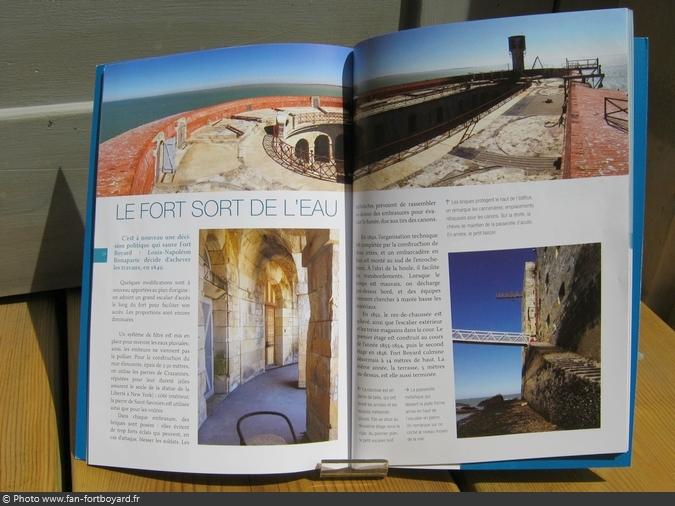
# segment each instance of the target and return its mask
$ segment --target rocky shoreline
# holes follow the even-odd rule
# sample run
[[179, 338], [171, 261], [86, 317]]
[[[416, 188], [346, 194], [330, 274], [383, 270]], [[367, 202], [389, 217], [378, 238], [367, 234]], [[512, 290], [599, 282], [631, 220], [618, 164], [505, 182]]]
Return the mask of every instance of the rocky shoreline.
[[457, 414], [471, 414], [457, 423], [458, 438], [488, 436], [551, 431], [558, 430], [557, 426], [549, 422], [530, 407], [527, 402], [520, 399], [504, 400], [503, 395], [497, 395], [479, 403], [475, 408], [466, 404], [458, 403], [456, 408]]

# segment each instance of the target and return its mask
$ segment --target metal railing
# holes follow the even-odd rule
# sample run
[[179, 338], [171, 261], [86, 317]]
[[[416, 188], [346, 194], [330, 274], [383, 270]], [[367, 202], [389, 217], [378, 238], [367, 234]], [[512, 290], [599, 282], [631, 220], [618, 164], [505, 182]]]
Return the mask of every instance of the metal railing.
[[589, 59], [566, 60], [566, 75], [563, 77], [564, 81], [564, 110], [567, 103], [570, 87], [572, 82], [576, 82], [588, 85], [593, 88], [599, 88], [603, 86], [603, 82], [605, 75], [602, 71], [602, 67], [598, 58], [587, 58]]
[[453, 341], [460, 342], [486, 343], [497, 344], [528, 345], [531, 337], [523, 333], [511, 332], [489, 331], [485, 331], [462, 329], [452, 329], [452, 337]]
[[608, 124], [624, 131], [628, 131], [628, 100], [619, 98], [605, 97], [604, 100], [604, 116], [605, 120]]
[[263, 147], [268, 155], [274, 160], [285, 168], [299, 174], [322, 180], [336, 182], [345, 182], [344, 167], [344, 161], [337, 159], [317, 159], [312, 156], [312, 152], [302, 154], [300, 158], [296, 157], [295, 147], [285, 142], [278, 137], [269, 134], [264, 136], [263, 141]]
[[294, 127], [300, 125], [308, 123], [315, 124], [344, 124], [350, 122], [350, 117], [341, 112], [331, 112], [321, 113], [313, 112], [311, 113], [306, 113], [292, 114]]
[[599, 58], [588, 58], [584, 59], [566, 59], [566, 67], [568, 70], [575, 69], [593, 69], [599, 67]]

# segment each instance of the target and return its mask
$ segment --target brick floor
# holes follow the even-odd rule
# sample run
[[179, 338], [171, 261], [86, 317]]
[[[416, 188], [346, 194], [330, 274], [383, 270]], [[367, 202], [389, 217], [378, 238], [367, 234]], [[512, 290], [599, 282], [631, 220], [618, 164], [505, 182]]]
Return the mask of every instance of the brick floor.
[[[627, 100], [627, 92], [591, 88], [584, 85], [574, 83], [571, 88], [568, 106], [563, 161], [563, 178], [574, 178], [629, 174], [629, 138], [628, 133], [605, 119], [605, 97]], [[616, 110], [616, 106], [610, 105], [609, 110]]]

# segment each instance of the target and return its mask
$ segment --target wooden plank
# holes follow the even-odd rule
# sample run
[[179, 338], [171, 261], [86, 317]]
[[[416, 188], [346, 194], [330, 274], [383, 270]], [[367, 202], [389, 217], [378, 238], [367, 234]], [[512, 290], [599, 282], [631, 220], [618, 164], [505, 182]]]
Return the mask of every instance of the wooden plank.
[[70, 424], [69, 428], [70, 442], [70, 449], [74, 448], [74, 437], [76, 418], [77, 392], [77, 386], [79, 363], [78, 364], [80, 315], [81, 291], [80, 287], [66, 290], [66, 317], [67, 335], [68, 385], [69, 417]]
[[638, 381], [636, 403], [633, 462], [630, 468], [561, 471], [465, 472], [457, 474], [459, 484], [462, 490], [485, 492], [498, 491], [535, 492], [554, 491], [568, 492], [584, 491], [675, 491], [675, 433], [672, 422], [675, 416], [675, 332], [643, 303], [641, 315], [640, 349], [644, 358], [638, 363]]
[[83, 112], [76, 114], [55, 113], [45, 108], [44, 113], [36, 117], [13, 117], [9, 119], [0, 118], [0, 137], [3, 147], [3, 156], [0, 160], [0, 176], [6, 171], [39, 170], [55, 172], [60, 168], [64, 169], [83, 168], [88, 166], [89, 148], [89, 138], [91, 122], [91, 112]]
[[64, 414], [60, 409], [62, 400], [60, 356], [61, 342], [59, 335], [56, 314], [57, 305], [53, 294], [41, 294], [35, 296], [7, 299], [0, 302], [0, 408], [0, 491], [62, 491], [62, 473], [59, 422]]
[[264, 477], [246, 476], [217, 476], [168, 473], [159, 473], [91, 467], [81, 461], [74, 461], [73, 466], [73, 490], [81, 492], [110, 491], [140, 491], [144, 492], [173, 491], [274, 492], [455, 492], [459, 491], [449, 472], [437, 471], [395, 470], [384, 479], [336, 480], [321, 480], [316, 477], [316, 473], [304, 473], [281, 476]]
[[[669, 205], [662, 205], [660, 210], [652, 209], [662, 215], [649, 222], [645, 233], [650, 232], [645, 238], [644, 251], [645, 258], [643, 300], [662, 318], [671, 326], [675, 328], [675, 315], [670, 316], [675, 308], [675, 251], [675, 200]], [[666, 188], [675, 188], [675, 172], [669, 169], [671, 181], [664, 183]], [[654, 195], [655, 199], [664, 197], [663, 190], [659, 190], [660, 195]], [[675, 157], [675, 145], [671, 151]], [[674, 195], [670, 195], [671, 200], [675, 199]], [[667, 215], [670, 208], [670, 218]], [[649, 196], [653, 195], [647, 190]], [[654, 207], [653, 201], [650, 207]]]
[[76, 286], [81, 282], [82, 239], [84, 227], [88, 155], [88, 141], [91, 116], [87, 112], [76, 114], [51, 113], [43, 117], [33, 116], [26, 118], [10, 116], [0, 117], [0, 138], [4, 139], [3, 156], [0, 162], [0, 187], [2, 191], [0, 201], [0, 232], [3, 237], [12, 237], [13, 241], [0, 242], [0, 296], [4, 296]]
[[496, 2], [492, 0], [454, 0], [450, 2], [443, 0], [424, 0], [422, 7], [421, 26], [446, 23], [511, 16], [551, 12], [553, 0], [544, 1], [538, 0], [511, 0], [507, 2]]
[[5, 2], [0, 13], [0, 70], [0, 108], [83, 101], [91, 98], [95, 65], [118, 60], [236, 45], [277, 42], [311, 42], [346, 45], [350, 46], [366, 38], [398, 29], [399, 3], [370, 4], [354, 0], [338, 2], [323, 0], [299, 4], [291, 0], [231, 0], [227, 2], [196, 0], [187, 5], [183, 2], [169, 0], [160, 4], [128, 1], [97, 3], [78, 0], [67, 2], [42, 2], [38, 4], [17, 1]]
[[52, 171], [36, 169], [9, 171], [0, 171], [0, 236], [11, 240], [0, 241], [0, 296], [42, 291], [81, 285], [84, 204], [87, 170], [75, 168]]
[[72, 466], [72, 487], [74, 492], [219, 492], [247, 492], [251, 490], [248, 476], [217, 476], [151, 472], [97, 467], [87, 465], [86, 462], [73, 459]]
[[[389, 476], [381, 480], [317, 480], [315, 472], [275, 476], [218, 476], [152, 472], [95, 467], [72, 457], [72, 490], [82, 492], [105, 491], [241, 491], [276, 492], [287, 491], [296, 492], [343, 491], [366, 492], [403, 491], [436, 492], [457, 492], [458, 489], [449, 472], [441, 471], [409, 470], [391, 470]], [[77, 353], [79, 338], [80, 290], [68, 290], [67, 302], [68, 316], [69, 363], [69, 377], [71, 408], [71, 419], [74, 424], [75, 391], [77, 376]]]
[[675, 156], [675, 138], [672, 125], [675, 114], [675, 96], [672, 91], [675, 80], [675, 67], [672, 48], [672, 28], [675, 23], [675, 11], [671, 0], [654, 0], [648, 3], [631, 0], [620, 0], [621, 6], [633, 9], [636, 35], [649, 37], [649, 90], [647, 174], [645, 213], [644, 259], [643, 278], [643, 299], [663, 320], [667, 319], [674, 306], [675, 300], [675, 209], [675, 172], [672, 167]]
[[252, 478], [252, 491], [259, 492], [460, 492], [448, 471], [408, 470], [392, 469], [387, 477], [380, 479], [341, 480], [321, 480], [316, 477], [316, 473], [309, 473], [297, 476], [285, 477], [262, 477]]

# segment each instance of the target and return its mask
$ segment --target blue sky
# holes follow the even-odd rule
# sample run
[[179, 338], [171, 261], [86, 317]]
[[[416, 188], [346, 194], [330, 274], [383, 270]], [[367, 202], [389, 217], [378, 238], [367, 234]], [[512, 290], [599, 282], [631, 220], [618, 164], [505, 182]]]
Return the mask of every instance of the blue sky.
[[[536, 255], [534, 248], [508, 250], [453, 253], [448, 254], [449, 263], [452, 327], [461, 329], [521, 332], [521, 299], [496, 299], [496, 292], [522, 291], [525, 261], [535, 261]], [[456, 399], [491, 396], [500, 393], [505, 395], [520, 392], [521, 372], [521, 346], [455, 343], [453, 347], [455, 371]]]
[[500, 66], [505, 69], [511, 58], [508, 49], [508, 35], [526, 35], [526, 66], [530, 66], [537, 55], [547, 65], [558, 65], [567, 58], [594, 57], [627, 53], [627, 11], [622, 9], [599, 11], [588, 11], [550, 15], [525, 16], [432, 26], [385, 35], [358, 44], [355, 53], [355, 76], [357, 83], [388, 75], [490, 65]]
[[316, 44], [267, 44], [218, 49], [130, 61], [107, 65], [104, 79], [103, 100], [110, 101], [147, 96], [161, 95], [183, 91], [257, 84], [316, 84], [342, 86], [345, 63], [352, 49], [342, 47]]
[[490, 397], [498, 394], [507, 395], [520, 393], [521, 389], [522, 347], [509, 345], [495, 345], [464, 343], [454, 343], [453, 348], [455, 371], [455, 394], [457, 400], [485, 397]]

